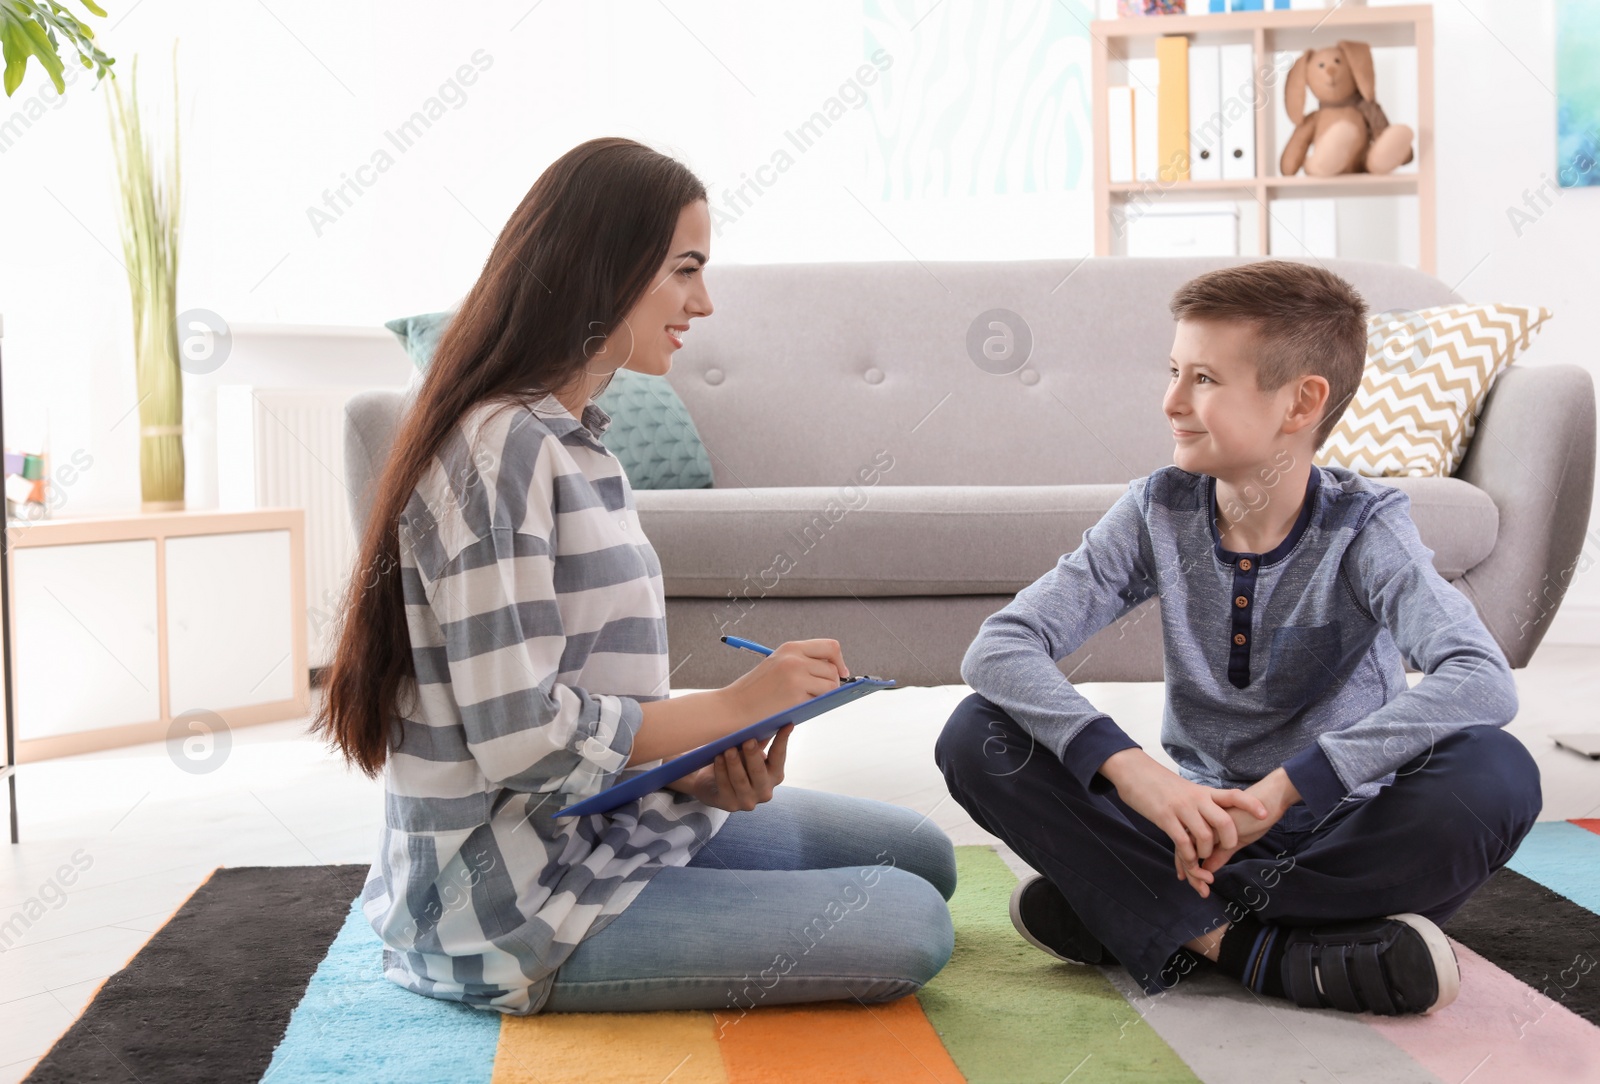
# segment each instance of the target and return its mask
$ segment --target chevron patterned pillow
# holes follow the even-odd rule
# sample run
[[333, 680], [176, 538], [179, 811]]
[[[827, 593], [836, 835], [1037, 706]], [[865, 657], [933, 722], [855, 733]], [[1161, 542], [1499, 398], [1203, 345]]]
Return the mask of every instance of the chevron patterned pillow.
[[1548, 309], [1537, 307], [1462, 304], [1415, 310], [1390, 310], [1368, 316], [1368, 353], [1363, 378], [1352, 402], [1313, 460], [1320, 466], [1344, 466], [1364, 476], [1450, 476], [1465, 456], [1487, 395], [1501, 372], [1517, 358], [1552, 314]]

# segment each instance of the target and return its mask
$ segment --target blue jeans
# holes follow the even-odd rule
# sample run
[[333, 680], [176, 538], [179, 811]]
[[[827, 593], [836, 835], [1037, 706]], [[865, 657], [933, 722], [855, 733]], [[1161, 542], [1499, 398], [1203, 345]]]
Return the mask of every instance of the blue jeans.
[[957, 884], [953, 846], [939, 828], [910, 809], [871, 800], [780, 786], [771, 800], [748, 812], [736, 812], [686, 866], [660, 869], [628, 907], [599, 932], [584, 940], [557, 972], [544, 1012], [714, 1009], [740, 1012], [754, 1007], [838, 999], [880, 1003], [915, 992], [942, 968], [953, 950], [953, 930], [946, 902]]

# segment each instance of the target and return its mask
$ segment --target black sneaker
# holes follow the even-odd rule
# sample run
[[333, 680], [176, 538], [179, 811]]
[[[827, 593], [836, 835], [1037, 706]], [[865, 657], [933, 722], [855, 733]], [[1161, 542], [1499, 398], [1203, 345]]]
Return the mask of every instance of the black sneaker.
[[1333, 1008], [1348, 1012], [1370, 1012], [1382, 1015], [1431, 1014], [1455, 1001], [1460, 989], [1460, 967], [1448, 938], [1434, 922], [1418, 914], [1404, 913], [1377, 919], [1310, 927], [1283, 927], [1288, 936], [1281, 965], [1282, 984], [1289, 998], [1304, 1008]]
[[1011, 896], [1010, 917], [1019, 934], [1028, 942], [1059, 960], [1080, 965], [1113, 965], [1119, 962], [1085, 927], [1069, 903], [1056, 887], [1043, 876], [1035, 875], [1018, 883]]

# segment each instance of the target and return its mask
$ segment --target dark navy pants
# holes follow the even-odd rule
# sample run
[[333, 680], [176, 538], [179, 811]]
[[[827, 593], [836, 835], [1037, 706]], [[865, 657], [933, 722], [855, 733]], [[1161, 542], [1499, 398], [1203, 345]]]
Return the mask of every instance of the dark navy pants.
[[1443, 925], [1510, 856], [1533, 825], [1542, 806], [1538, 768], [1520, 741], [1496, 727], [1474, 726], [1455, 731], [1397, 770], [1395, 781], [1369, 799], [1343, 802], [1320, 823], [1302, 802], [1294, 805], [1262, 838], [1237, 852], [1217, 873], [1209, 899], [1176, 877], [1173, 842], [1164, 832], [1125, 804], [1112, 788], [1098, 794], [1077, 781], [1060, 760], [987, 699], [974, 693], [958, 704], [937, 742], [935, 756], [951, 794], [983, 828], [1002, 840], [1060, 890], [1086, 925], [1150, 995], [1172, 987], [1193, 960], [1174, 955], [1184, 943], [1250, 911], [1262, 922], [1303, 925], [1415, 912]]

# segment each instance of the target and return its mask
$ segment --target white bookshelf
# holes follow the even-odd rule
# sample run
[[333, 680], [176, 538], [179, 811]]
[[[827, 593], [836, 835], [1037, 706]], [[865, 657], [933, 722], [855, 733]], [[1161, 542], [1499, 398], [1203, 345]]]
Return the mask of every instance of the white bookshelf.
[[[1230, 200], [1242, 205], [1241, 217], [1250, 216], [1258, 255], [1268, 254], [1273, 204], [1281, 200], [1390, 196], [1416, 196], [1418, 268], [1431, 275], [1436, 270], [1432, 6], [1424, 4], [1373, 8], [1347, 6], [1322, 10], [1279, 10], [1192, 15], [1149, 16], [1099, 20], [1091, 23], [1094, 154], [1095, 255], [1114, 255], [1117, 227], [1132, 204], [1155, 201]], [[1254, 177], [1224, 180], [1111, 182], [1107, 87], [1126, 82], [1126, 60], [1154, 55], [1155, 39], [1167, 35], [1185, 35], [1192, 45], [1252, 44], [1256, 85]], [[1284, 74], [1273, 75], [1276, 55], [1332, 45], [1342, 39], [1365, 41], [1375, 49], [1408, 48], [1415, 52], [1416, 116], [1391, 116], [1392, 122], [1408, 124], [1416, 133], [1413, 162], [1388, 175], [1350, 174], [1336, 177], [1284, 176], [1278, 174], [1279, 123], [1282, 119]]]

